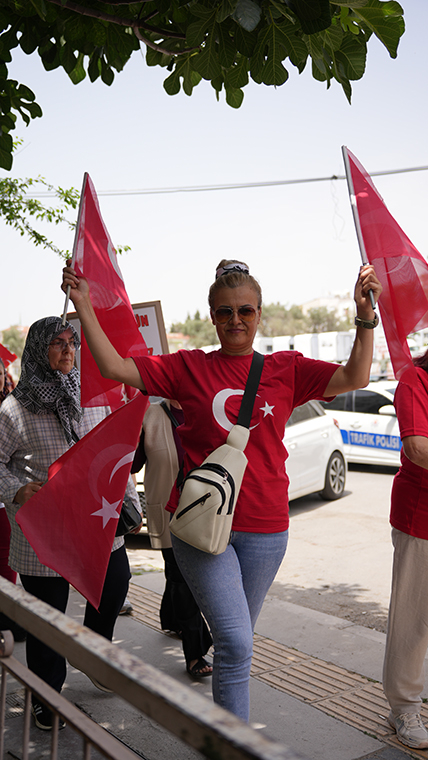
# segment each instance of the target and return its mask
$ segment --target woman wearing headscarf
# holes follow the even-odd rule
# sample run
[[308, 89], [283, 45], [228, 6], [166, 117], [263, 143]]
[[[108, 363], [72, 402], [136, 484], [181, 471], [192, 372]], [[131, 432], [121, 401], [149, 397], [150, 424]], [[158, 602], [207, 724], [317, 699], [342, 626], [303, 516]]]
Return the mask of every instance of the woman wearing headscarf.
[[[16, 512], [48, 480], [48, 467], [109, 414], [108, 408], [80, 408], [80, 374], [74, 365], [75, 353], [81, 344], [75, 328], [67, 322], [63, 327], [60, 317], [47, 317], [36, 322], [30, 327], [21, 361], [21, 377], [16, 387], [8, 396], [0, 408], [0, 498], [5, 504], [11, 527], [11, 535], [9, 563], [12, 569], [19, 574], [24, 589], [61, 612], [65, 612], [69, 594], [69, 583], [51, 569], [41, 563], [15, 520]], [[98, 611], [87, 602], [84, 624], [111, 641], [115, 622], [127, 594], [130, 572], [123, 537], [115, 538]], [[64, 658], [28, 632], [26, 646], [27, 664], [30, 669], [59, 693], [66, 678], [66, 662]], [[37, 727], [46, 730], [52, 729], [52, 713], [33, 696], [32, 710]], [[130, 477], [127, 493], [140, 511], [138, 497]], [[91, 678], [98, 688], [107, 689]]]

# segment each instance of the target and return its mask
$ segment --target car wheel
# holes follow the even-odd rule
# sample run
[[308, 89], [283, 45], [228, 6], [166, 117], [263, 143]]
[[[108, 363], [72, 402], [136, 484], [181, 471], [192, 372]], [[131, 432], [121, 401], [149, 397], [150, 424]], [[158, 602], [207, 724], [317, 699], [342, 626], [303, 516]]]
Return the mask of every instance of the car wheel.
[[343, 494], [345, 488], [346, 476], [346, 467], [344, 459], [342, 455], [339, 451], [335, 451], [330, 457], [326, 468], [325, 487], [320, 493], [321, 498], [328, 500], [334, 500], [340, 498]]

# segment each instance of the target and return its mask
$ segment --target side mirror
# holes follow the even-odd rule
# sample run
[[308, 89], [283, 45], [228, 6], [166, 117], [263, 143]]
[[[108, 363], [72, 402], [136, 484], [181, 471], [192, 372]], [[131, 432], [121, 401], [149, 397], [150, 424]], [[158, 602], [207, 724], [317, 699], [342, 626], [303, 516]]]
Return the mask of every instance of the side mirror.
[[381, 415], [392, 416], [396, 416], [396, 412], [395, 408], [392, 404], [388, 404], [379, 408], [378, 413]]

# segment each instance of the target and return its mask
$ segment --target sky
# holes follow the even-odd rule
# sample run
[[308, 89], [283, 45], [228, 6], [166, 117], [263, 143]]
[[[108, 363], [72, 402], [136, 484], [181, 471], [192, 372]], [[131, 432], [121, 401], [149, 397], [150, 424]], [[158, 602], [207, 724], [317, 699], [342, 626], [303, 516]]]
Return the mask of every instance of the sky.
[[[369, 42], [365, 77], [353, 84], [352, 106], [336, 81], [329, 88], [312, 78], [309, 66], [300, 76], [287, 61], [290, 79], [278, 89], [249, 83], [241, 109], [230, 109], [221, 93], [219, 103], [209, 82], [201, 81], [190, 98], [182, 92], [171, 98], [163, 89], [164, 69], [146, 67], [143, 55], [136, 53], [110, 87], [87, 79], [75, 87], [62, 69], [46, 73], [37, 54], [27, 56], [17, 49], [9, 68], [10, 76], [32, 88], [45, 115], [26, 127], [20, 121], [14, 135], [25, 141], [14, 158], [12, 177], [44, 177], [51, 185], [81, 189], [84, 172], [88, 171], [98, 193], [102, 215], [114, 244], [131, 246], [118, 260], [132, 304], [160, 299], [167, 328], [199, 310], [202, 317], [208, 314], [207, 293], [221, 258], [235, 258], [246, 261], [262, 286], [264, 303], [278, 302], [288, 306], [331, 294], [352, 292], [361, 260], [345, 180], [232, 190], [102, 196], [105, 191], [154, 189], [316, 178], [344, 174], [341, 146], [346, 145], [370, 172], [428, 165], [427, 129], [428, 119], [426, 39], [428, 2], [404, 0], [406, 28], [395, 61], [374, 35]], [[57, 255], [34, 245], [0, 220], [2, 279], [0, 306], [0, 331], [14, 324], [27, 325], [42, 317], [63, 312], [64, 297], [60, 289], [62, 262]], [[373, 178], [388, 208], [423, 256], [428, 258], [428, 229], [424, 210], [428, 197], [428, 171], [420, 171]], [[74, 233], [49, 224], [47, 233], [60, 248], [72, 249]]]

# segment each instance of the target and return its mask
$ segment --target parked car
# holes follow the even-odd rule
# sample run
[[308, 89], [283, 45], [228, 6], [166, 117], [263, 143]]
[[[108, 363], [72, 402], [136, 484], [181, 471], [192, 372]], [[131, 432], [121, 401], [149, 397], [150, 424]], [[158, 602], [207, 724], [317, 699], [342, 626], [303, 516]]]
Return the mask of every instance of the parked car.
[[401, 442], [398, 423], [393, 403], [395, 390], [397, 386], [397, 381], [379, 381], [370, 383], [366, 388], [339, 395], [330, 403], [324, 401], [320, 402], [328, 414], [338, 420], [343, 440], [345, 453], [348, 462], [377, 465], [389, 465], [398, 467], [400, 463]]
[[286, 425], [283, 442], [289, 454], [286, 464], [286, 469], [290, 480], [289, 495], [290, 500], [313, 493], [318, 492], [323, 499], [331, 500], [340, 498], [343, 494], [345, 488], [347, 467], [342, 439], [338, 423], [328, 414], [324, 410], [320, 403], [316, 401], [311, 401], [294, 409]]

